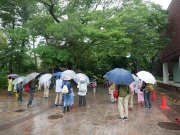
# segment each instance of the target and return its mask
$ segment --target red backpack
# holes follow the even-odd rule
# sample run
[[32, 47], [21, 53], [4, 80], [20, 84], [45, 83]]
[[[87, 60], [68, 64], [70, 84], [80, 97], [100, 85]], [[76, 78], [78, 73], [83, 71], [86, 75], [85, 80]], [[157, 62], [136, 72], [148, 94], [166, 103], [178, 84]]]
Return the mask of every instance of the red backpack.
[[30, 90], [30, 82], [28, 82], [24, 87], [24, 91], [29, 92]]

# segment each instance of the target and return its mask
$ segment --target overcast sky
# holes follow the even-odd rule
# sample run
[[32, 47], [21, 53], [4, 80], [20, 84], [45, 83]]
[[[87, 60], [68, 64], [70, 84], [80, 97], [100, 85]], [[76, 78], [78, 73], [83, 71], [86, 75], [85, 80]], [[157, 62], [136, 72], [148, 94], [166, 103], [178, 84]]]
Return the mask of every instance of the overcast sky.
[[172, 0], [150, 0], [153, 2], [157, 4], [163, 5], [161, 6], [165, 9], [167, 9]]

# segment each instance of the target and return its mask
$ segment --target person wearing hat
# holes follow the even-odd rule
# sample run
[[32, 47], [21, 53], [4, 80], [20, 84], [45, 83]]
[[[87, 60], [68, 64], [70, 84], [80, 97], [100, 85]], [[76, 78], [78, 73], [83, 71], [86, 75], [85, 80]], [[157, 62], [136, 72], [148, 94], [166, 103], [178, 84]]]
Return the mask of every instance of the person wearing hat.
[[79, 96], [79, 106], [82, 107], [82, 106], [85, 107], [86, 105], [86, 98], [87, 88], [87, 84], [84, 77], [82, 76], [80, 79], [80, 81], [77, 86], [77, 87], [79, 90], [78, 94]]
[[66, 85], [68, 89], [68, 93], [64, 94], [66, 93], [63, 93], [63, 99], [64, 101], [63, 106], [64, 108], [63, 113], [65, 113], [69, 111], [70, 111], [71, 97], [71, 91], [72, 85], [70, 81], [72, 79], [68, 76], [65, 76], [65, 77], [62, 83], [62, 89], [64, 85]]

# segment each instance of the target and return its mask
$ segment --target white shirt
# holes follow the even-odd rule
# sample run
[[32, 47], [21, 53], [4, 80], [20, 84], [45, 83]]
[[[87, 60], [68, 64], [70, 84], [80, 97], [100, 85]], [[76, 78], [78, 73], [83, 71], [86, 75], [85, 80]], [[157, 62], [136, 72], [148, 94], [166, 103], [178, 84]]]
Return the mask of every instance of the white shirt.
[[[87, 83], [85, 81], [86, 88], [86, 92], [78, 92], [78, 95], [83, 96], [85, 96], [87, 92]], [[80, 82], [79, 82], [77, 86], [77, 88], [79, 88]]]
[[56, 87], [55, 92], [62, 92], [62, 80], [61, 79], [57, 79], [56, 82]]

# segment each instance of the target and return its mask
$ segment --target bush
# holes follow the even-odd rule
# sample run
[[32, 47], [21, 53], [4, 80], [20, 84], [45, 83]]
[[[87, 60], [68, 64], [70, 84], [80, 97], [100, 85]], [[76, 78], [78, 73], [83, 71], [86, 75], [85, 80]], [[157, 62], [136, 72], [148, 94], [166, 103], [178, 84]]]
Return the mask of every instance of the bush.
[[2, 89], [7, 88], [7, 80], [6, 76], [0, 76], [0, 88], [4, 88]]

